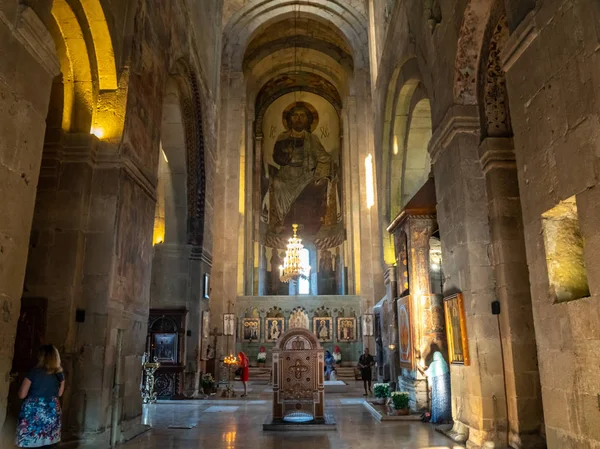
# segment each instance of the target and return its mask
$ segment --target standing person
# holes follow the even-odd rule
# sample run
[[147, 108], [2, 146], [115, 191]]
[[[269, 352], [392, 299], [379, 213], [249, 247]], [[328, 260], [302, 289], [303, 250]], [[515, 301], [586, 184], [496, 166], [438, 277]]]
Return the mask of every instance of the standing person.
[[65, 380], [58, 350], [52, 345], [45, 345], [40, 348], [37, 366], [29, 372], [19, 388], [18, 397], [24, 400], [22, 404], [17, 427], [16, 440], [16, 446], [25, 448], [34, 447], [44, 447], [56, 444], [61, 441], [61, 408], [59, 400], [64, 391]]
[[335, 360], [333, 356], [329, 350], [326, 350], [325, 357], [324, 356], [325, 368], [325, 380], [330, 380], [331, 373], [336, 370], [335, 369]]
[[372, 367], [375, 362], [373, 357], [369, 353], [369, 349], [365, 347], [364, 352], [360, 357], [358, 364], [358, 368], [360, 369], [361, 377], [363, 381], [364, 387], [364, 396], [366, 396], [370, 393], [372, 393], [371, 385], [372, 379]]
[[430, 423], [441, 424], [451, 422], [451, 386], [449, 369], [448, 365], [439, 349], [436, 345], [432, 345], [433, 354], [431, 362], [428, 367], [424, 372], [428, 379], [431, 389], [432, 402]]
[[240, 374], [240, 379], [243, 384], [244, 388], [244, 392], [240, 397], [247, 397], [247, 383], [249, 379], [249, 360], [244, 352], [240, 351], [238, 354], [239, 366], [241, 371]]

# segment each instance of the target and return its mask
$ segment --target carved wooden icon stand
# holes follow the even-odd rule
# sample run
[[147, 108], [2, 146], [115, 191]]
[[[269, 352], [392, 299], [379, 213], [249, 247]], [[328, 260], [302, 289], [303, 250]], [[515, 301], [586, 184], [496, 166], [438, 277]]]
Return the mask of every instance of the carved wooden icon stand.
[[294, 328], [287, 331], [278, 341], [272, 352], [273, 356], [273, 417], [271, 421], [263, 425], [263, 430], [336, 430], [336, 424], [332, 417], [324, 413], [324, 351], [316, 337], [308, 329]]

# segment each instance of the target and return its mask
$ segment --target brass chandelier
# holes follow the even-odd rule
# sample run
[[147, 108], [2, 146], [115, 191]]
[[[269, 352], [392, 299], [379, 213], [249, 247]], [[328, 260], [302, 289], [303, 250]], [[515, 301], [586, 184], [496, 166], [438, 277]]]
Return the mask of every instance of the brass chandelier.
[[297, 237], [297, 232], [298, 224], [293, 224], [293, 237], [289, 239], [283, 264], [280, 268], [280, 279], [282, 282], [297, 281], [299, 278], [307, 280], [309, 277], [311, 267], [305, 264], [301, 257], [301, 253], [304, 248], [301, 239]]

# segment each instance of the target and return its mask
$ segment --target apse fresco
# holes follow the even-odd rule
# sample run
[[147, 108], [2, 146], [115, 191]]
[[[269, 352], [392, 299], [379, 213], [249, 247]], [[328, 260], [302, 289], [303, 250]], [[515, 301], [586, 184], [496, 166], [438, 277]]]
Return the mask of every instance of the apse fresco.
[[318, 249], [334, 248], [343, 242], [343, 232], [341, 208], [341, 187], [339, 118], [333, 106], [324, 98], [308, 93], [292, 93], [279, 98], [267, 109], [263, 122], [263, 163], [262, 172], [261, 230], [266, 246], [284, 248], [294, 223], [299, 224], [299, 235], [306, 241], [313, 242]]

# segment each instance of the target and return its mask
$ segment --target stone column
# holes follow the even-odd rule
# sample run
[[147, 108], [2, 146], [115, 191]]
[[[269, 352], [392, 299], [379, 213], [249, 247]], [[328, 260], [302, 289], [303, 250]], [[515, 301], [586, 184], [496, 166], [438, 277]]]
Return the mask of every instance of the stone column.
[[464, 298], [468, 342], [471, 361], [469, 366], [451, 365], [454, 436], [463, 439], [468, 437], [467, 448], [475, 448], [495, 444], [503, 447], [507, 445], [505, 388], [497, 320], [491, 313], [491, 304], [495, 298], [495, 283], [493, 267], [489, 257], [490, 235], [485, 181], [478, 154], [480, 121], [477, 106], [453, 105], [434, 133], [429, 146], [436, 180], [437, 216], [442, 243], [443, 259], [443, 270], [445, 275], [444, 296], [461, 291]]
[[0, 429], [4, 421], [7, 405], [7, 397], [17, 324], [19, 317], [32, 220], [46, 124], [46, 120], [53, 76], [60, 74], [60, 67], [51, 36], [32, 9], [14, 2], [3, 2], [0, 6], [0, 15], [4, 16], [0, 24], [0, 52], [3, 56], [0, 68], [0, 123], [2, 123], [0, 151], [0, 190], [2, 194], [0, 205], [0, 323]]
[[518, 178], [512, 138], [487, 138], [480, 145], [479, 154], [486, 180], [493, 261], [496, 280], [496, 292], [500, 305], [499, 321], [503, 354], [504, 373], [506, 380], [509, 433], [509, 444], [513, 447], [533, 447], [542, 443], [539, 433], [543, 420], [541, 396], [528, 268], [526, 256]]
[[[240, 211], [240, 149], [246, 128], [245, 113], [245, 82], [243, 73], [230, 71], [226, 69], [222, 72], [221, 93], [220, 125], [216, 166], [214, 196], [215, 211], [214, 218], [214, 254], [212, 272], [212, 285], [213, 291], [210, 299], [211, 327], [217, 330], [217, 335], [222, 334], [223, 321], [222, 316], [227, 310], [229, 302], [234, 301], [241, 292], [238, 287], [241, 283], [238, 277], [243, 270], [239, 270], [239, 233], [243, 223]], [[216, 357], [220, 361], [224, 355], [227, 337], [217, 338]]]

